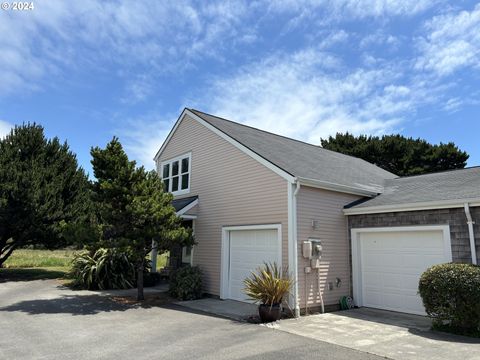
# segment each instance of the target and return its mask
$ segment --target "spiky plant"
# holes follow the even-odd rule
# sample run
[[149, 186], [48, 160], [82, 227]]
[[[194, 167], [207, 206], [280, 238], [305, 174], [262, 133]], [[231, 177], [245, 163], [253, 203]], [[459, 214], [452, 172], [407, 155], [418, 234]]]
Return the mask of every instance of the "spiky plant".
[[112, 249], [100, 248], [92, 255], [88, 252], [83, 252], [75, 255], [72, 264], [72, 276], [76, 287], [88, 289], [98, 289], [102, 290], [109, 289], [126, 289], [134, 287], [135, 283], [135, 266], [126, 253]]
[[265, 263], [248, 277], [244, 281], [244, 291], [247, 296], [255, 302], [271, 306], [280, 304], [284, 298], [289, 292], [293, 284], [287, 268], [282, 268], [274, 262], [272, 263]]

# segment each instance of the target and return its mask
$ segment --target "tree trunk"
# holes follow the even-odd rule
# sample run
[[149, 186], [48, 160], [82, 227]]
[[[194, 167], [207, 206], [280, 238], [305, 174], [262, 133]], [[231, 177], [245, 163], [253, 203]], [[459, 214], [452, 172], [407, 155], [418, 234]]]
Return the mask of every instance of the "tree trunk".
[[2, 268], [4, 263], [9, 257], [11, 255], [15, 248], [15, 245], [11, 243], [10, 244], [0, 247], [0, 268]]
[[137, 301], [143, 301], [144, 299], [144, 287], [143, 276], [144, 264], [144, 260], [142, 259], [137, 268]]

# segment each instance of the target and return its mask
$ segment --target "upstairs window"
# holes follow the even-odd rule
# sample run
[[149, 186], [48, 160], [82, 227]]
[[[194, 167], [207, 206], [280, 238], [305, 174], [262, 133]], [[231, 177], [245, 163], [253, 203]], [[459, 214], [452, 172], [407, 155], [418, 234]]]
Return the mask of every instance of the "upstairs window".
[[163, 182], [164, 182], [166, 191], [170, 192], [175, 195], [178, 195], [188, 193], [190, 190], [190, 179], [191, 159], [191, 155], [190, 153], [161, 163], [161, 174]]

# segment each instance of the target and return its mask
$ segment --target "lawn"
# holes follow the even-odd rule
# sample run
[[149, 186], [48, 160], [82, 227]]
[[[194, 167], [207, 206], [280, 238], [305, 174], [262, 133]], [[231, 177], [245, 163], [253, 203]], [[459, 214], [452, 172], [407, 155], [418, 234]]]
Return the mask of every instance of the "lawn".
[[22, 281], [44, 279], [66, 278], [70, 270], [72, 257], [73, 258], [74, 250], [55, 250], [53, 251], [47, 250], [17, 249], [12, 254], [7, 260], [4, 265], [5, 269], [0, 269], [1, 281]]
[[[43, 250], [17, 249], [4, 264], [5, 269], [0, 269], [0, 275], [3, 280], [14, 280], [19, 281], [26, 280], [49, 279], [62, 278], [66, 277], [71, 268], [71, 264], [75, 251], [66, 249], [60, 250]], [[162, 254], [157, 257], [157, 270], [165, 267], [167, 260], [168, 254]]]
[[41, 250], [19, 249], [14, 251], [5, 263], [5, 268], [48, 268], [52, 267], [69, 269], [74, 254], [74, 250]]

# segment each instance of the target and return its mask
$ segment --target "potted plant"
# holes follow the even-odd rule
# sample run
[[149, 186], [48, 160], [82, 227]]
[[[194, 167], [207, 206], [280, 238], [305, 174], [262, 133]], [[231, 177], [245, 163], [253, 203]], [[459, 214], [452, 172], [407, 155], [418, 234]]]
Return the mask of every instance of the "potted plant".
[[255, 302], [260, 303], [259, 308], [259, 315], [262, 322], [272, 322], [280, 319], [282, 310], [282, 302], [284, 298], [289, 292], [293, 282], [290, 277], [286, 268], [284, 270], [275, 263], [266, 263], [244, 280], [244, 290], [247, 296]]

